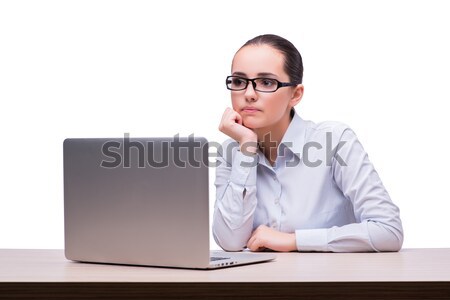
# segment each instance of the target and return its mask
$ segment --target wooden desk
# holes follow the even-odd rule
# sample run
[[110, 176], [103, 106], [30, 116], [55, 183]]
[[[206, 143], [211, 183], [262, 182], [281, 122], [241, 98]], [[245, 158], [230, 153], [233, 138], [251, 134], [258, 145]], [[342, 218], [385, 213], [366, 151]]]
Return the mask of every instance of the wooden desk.
[[450, 299], [450, 249], [405, 249], [397, 253], [279, 253], [275, 262], [208, 271], [78, 263], [65, 260], [63, 250], [0, 250], [0, 299], [23, 299], [27, 298], [58, 299], [86, 299], [90, 298], [113, 299], [282, 299]]

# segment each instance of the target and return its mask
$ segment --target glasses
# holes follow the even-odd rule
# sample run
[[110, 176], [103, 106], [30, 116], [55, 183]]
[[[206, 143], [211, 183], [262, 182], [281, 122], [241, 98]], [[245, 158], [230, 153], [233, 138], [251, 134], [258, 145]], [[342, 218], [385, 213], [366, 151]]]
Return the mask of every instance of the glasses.
[[235, 91], [239, 91], [247, 89], [248, 83], [251, 82], [255, 91], [270, 93], [268, 92], [274, 92], [280, 88], [280, 87], [295, 86], [298, 84], [296, 83], [291, 83], [281, 82], [275, 79], [269, 78], [256, 78], [250, 79], [242, 77], [236, 76], [228, 76], [226, 79], [226, 85], [228, 90]]

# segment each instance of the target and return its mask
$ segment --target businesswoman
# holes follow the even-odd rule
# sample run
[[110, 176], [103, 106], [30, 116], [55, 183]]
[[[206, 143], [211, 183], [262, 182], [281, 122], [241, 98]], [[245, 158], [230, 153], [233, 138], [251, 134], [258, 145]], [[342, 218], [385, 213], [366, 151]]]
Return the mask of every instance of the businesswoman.
[[246, 42], [236, 53], [232, 61], [231, 75], [226, 78], [226, 86], [231, 92], [232, 108], [226, 108], [218, 129], [230, 137], [218, 151], [216, 175], [216, 199], [213, 224], [213, 235], [219, 246], [228, 251], [239, 251], [248, 248], [253, 251], [271, 250], [280, 251], [360, 252], [371, 251], [400, 251], [403, 241], [403, 231], [398, 208], [392, 201], [369, 158], [353, 130], [343, 123], [330, 121], [318, 123], [303, 119], [294, 108], [302, 99], [304, 88], [302, 84], [303, 68], [301, 55], [292, 43], [277, 35], [261, 35]]

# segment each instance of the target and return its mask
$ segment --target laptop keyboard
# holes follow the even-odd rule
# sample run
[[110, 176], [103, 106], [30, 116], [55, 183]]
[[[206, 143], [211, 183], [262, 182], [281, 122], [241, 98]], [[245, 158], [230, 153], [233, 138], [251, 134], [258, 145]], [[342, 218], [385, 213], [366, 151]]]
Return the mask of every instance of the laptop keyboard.
[[210, 261], [216, 261], [220, 260], [229, 259], [229, 257], [210, 257]]

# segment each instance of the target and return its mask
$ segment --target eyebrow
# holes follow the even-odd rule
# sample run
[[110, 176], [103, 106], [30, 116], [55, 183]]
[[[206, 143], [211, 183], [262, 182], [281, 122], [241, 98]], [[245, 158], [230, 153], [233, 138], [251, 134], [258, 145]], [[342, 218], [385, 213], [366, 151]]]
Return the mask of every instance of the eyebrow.
[[[268, 76], [278, 77], [277, 75], [269, 72], [261, 72], [257, 74], [257, 77], [261, 77]], [[248, 77], [245, 73], [241, 72], [233, 72], [234, 73], [231, 75], [238, 76]]]

